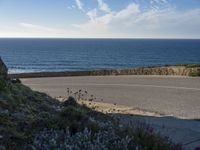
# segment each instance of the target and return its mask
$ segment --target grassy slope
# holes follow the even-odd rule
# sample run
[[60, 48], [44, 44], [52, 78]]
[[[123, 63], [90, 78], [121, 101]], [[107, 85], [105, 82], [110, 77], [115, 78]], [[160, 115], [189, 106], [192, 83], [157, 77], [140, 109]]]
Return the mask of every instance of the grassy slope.
[[182, 148], [172, 143], [167, 139], [162, 138], [153, 132], [153, 129], [145, 125], [138, 126], [134, 125], [127, 127], [123, 127], [118, 124], [118, 122], [109, 116], [92, 110], [84, 106], [78, 105], [75, 100], [71, 98], [63, 103], [56, 100], [43, 93], [35, 92], [30, 89], [30, 88], [23, 85], [17, 80], [12, 81], [6, 80], [1, 77], [0, 82], [0, 149], [34, 149], [57, 149], [55, 148], [68, 149], [66, 145], [73, 149], [91, 149], [92, 146], [95, 149], [100, 149], [104, 148], [111, 149], [137, 149], [172, 150], [170, 149], [178, 150]]

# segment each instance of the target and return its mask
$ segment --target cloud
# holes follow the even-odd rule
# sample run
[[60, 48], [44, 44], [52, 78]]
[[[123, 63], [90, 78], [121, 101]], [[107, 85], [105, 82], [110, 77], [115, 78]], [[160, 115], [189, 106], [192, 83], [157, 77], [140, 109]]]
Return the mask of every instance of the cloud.
[[130, 4], [125, 8], [117, 12], [111, 12], [106, 14], [102, 16], [97, 16], [97, 10], [96, 8], [86, 13], [87, 15], [88, 17], [89, 15], [90, 21], [89, 19], [88, 23], [84, 24], [84, 25], [88, 24], [92, 22], [92, 23], [96, 22], [98, 24], [107, 24], [111, 22], [111, 21], [122, 20], [126, 19], [140, 12], [139, 5], [135, 4], [136, 3], [132, 3]]
[[[175, 9], [177, 8], [167, 5], [164, 7], [160, 7], [158, 6], [156, 10], [149, 5], [149, 8], [144, 10], [140, 9], [140, 5], [135, 3], [131, 3], [126, 7], [116, 12], [112, 11], [103, 15], [98, 15], [97, 9], [94, 9], [86, 13], [90, 18], [87, 22], [80, 24], [76, 24], [72, 26], [78, 28], [81, 34], [86, 35], [93, 37], [116, 37], [114, 36], [121, 37], [153, 37], [157, 38], [162, 37], [180, 37], [199, 37], [200, 33], [199, 28], [200, 24], [200, 20], [198, 19], [200, 15], [200, 9], [193, 10], [189, 10], [182, 12]], [[157, 3], [168, 3], [168, 0], [151, 0]]]
[[73, 5], [67, 7], [68, 9], [72, 9], [76, 7]]
[[40, 26], [28, 23], [22, 23], [24, 22], [18, 24], [20, 25], [20, 26], [28, 28], [38, 28]]
[[165, 9], [171, 7], [169, 2], [167, 1], [169, 0], [150, 0], [150, 8], [156, 10]]
[[168, 3], [168, 1], [166, 0], [150, 0], [150, 2], [151, 4], [156, 3]]
[[113, 34], [109, 29], [110, 29], [110, 24], [115, 24], [119, 23], [120, 26], [122, 22], [133, 15], [134, 15], [140, 12], [139, 5], [138, 5], [134, 3], [130, 3], [127, 7], [117, 12], [112, 12], [112, 11], [102, 16], [97, 16], [97, 11], [98, 10], [94, 9], [86, 13], [89, 17], [90, 19], [87, 23], [81, 24], [74, 24], [73, 27], [79, 28], [81, 33], [84, 34], [88, 34], [91, 36], [98, 36], [103, 37], [103, 35], [110, 36], [114, 35]]
[[53, 28], [41, 25], [24, 22], [20, 22], [22, 23], [18, 23], [18, 26], [22, 27], [20, 28], [27, 31], [32, 31], [40, 33], [38, 32], [43, 33], [41, 32], [46, 33], [47, 33], [47, 32], [51, 34], [66, 34], [74, 32], [75, 31], [63, 29], [57, 28]]
[[[78, 35], [78, 32], [76, 31], [57, 28], [52, 28], [36, 24], [22, 22], [18, 24], [18, 25], [23, 28], [19, 28], [22, 30], [18, 30], [16, 33], [17, 36], [23, 36], [25, 35], [29, 37], [30, 36], [38, 37], [42, 35], [46, 35], [48, 37], [65, 37], [70, 35], [72, 38], [74, 35]], [[17, 33], [22, 33], [18, 35]]]
[[94, 20], [97, 16], [97, 12], [96, 8], [92, 10], [87, 12], [87, 16], [91, 19], [89, 20]]
[[100, 10], [107, 13], [111, 12], [111, 11], [108, 5], [104, 2], [102, 1], [104, 0], [97, 0], [98, 4]]
[[83, 2], [82, 4], [81, 0], [75, 0], [75, 1], [77, 8], [83, 11], [84, 11], [83, 6]]
[[34, 24], [21, 22], [20, 24], [19, 22], [19, 26], [29, 29], [43, 30], [48, 31], [54, 31], [55, 29], [43, 26]]
[[125, 9], [124, 9], [116, 13], [115, 17], [118, 18], [127, 18], [131, 16], [132, 15], [136, 14], [140, 12], [139, 5], [134, 3], [129, 4]]

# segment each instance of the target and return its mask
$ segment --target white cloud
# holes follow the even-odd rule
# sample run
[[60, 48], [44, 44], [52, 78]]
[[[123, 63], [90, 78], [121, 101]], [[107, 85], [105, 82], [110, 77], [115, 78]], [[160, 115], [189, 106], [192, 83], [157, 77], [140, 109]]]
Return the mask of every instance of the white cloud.
[[168, 0], [150, 0], [151, 5], [152, 4], [156, 3], [159, 4], [164, 3], [164, 4], [168, 3]]
[[67, 7], [68, 9], [72, 9], [76, 7], [73, 5]]
[[165, 9], [171, 7], [169, 2], [167, 1], [169, 0], [150, 0], [150, 8], [156, 10]]
[[20, 25], [20, 26], [28, 28], [38, 28], [39, 26], [34, 24], [26, 23], [22, 23], [24, 22], [18, 24]]
[[46, 27], [39, 25], [28, 23], [21, 22], [20, 24], [19, 22], [19, 26], [29, 29], [43, 30], [48, 31], [54, 31], [54, 29], [47, 27]]
[[[74, 36], [79, 35], [79, 32], [78, 32], [74, 30], [69, 30], [57, 28], [53, 28], [49, 27], [36, 24], [29, 23], [23, 22], [22, 22], [17, 25], [21, 27], [22, 28], [20, 28], [16, 31], [15, 32], [15, 37], [42, 37], [40, 36], [47, 37], [64, 37], [68, 36], [69, 37], [76, 37]], [[0, 31], [0, 33], [1, 33], [3, 34], [4, 33]]]
[[100, 37], [104, 35], [108, 36], [112, 36], [114, 34], [110, 31], [110, 27], [109, 24], [116, 23], [124, 24], [119, 22], [123, 22], [126, 19], [140, 12], [139, 7], [140, 6], [134, 3], [131, 3], [125, 8], [117, 12], [109, 12], [102, 16], [97, 16], [97, 10], [95, 9], [92, 10], [87, 13], [90, 19], [87, 23], [81, 24], [74, 24], [73, 26], [80, 29], [80, 32], [83, 34], [87, 34], [87, 33], [91, 36], [100, 36]]
[[93, 23], [104, 25], [108, 24], [113, 21], [121, 21], [125, 19], [129, 19], [128, 18], [133, 16], [140, 12], [139, 5], [135, 4], [136, 3], [132, 3], [130, 4], [125, 8], [117, 12], [111, 12], [106, 14], [102, 16], [97, 16], [97, 11], [96, 9], [90, 10], [92, 11], [87, 12], [87, 16], [88, 15], [90, 19], [87, 23], [78, 25], [79, 26], [75, 25], [77, 27], [89, 25], [90, 23], [95, 24]]
[[97, 0], [98, 4], [100, 10], [107, 13], [111, 12], [110, 8], [109, 8], [108, 4], [107, 4], [102, 0]]
[[[199, 37], [200, 33], [199, 29], [200, 23], [199, 17], [200, 15], [200, 9], [190, 11], [180, 12], [176, 10], [177, 9], [169, 5], [165, 8], [161, 7], [154, 9], [149, 6], [149, 9], [141, 10], [139, 4], [134, 3], [130, 3], [127, 7], [123, 9], [116, 12], [112, 11], [101, 16], [98, 16], [97, 10], [95, 8], [87, 13], [90, 19], [86, 23], [73, 25], [75, 27], [79, 29], [80, 33], [84, 35], [88, 35], [92, 37], [107, 37], [116, 37], [114, 36], [123, 37], [153, 37], [157, 38], [162, 37], [168, 38], [173, 37], [191, 37], [191, 36], [195, 37]], [[156, 2], [167, 3], [167, 0], [152, 0]]]
[[77, 8], [83, 11], [84, 11], [83, 6], [83, 2], [82, 4], [81, 0], [75, 0], [75, 1]]
[[129, 4], [125, 9], [124, 9], [116, 13], [115, 17], [118, 18], [127, 18], [131, 16], [132, 15], [136, 14], [140, 12], [139, 5], [134, 3]]
[[87, 16], [91, 19], [89, 20], [94, 20], [97, 16], [97, 12], [96, 8], [92, 10], [87, 12]]

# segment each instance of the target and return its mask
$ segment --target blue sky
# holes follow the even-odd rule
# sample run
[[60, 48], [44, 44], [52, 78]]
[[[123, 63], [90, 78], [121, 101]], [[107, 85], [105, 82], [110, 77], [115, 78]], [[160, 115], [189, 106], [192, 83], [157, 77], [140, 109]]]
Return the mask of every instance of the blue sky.
[[31, 37], [76, 38], [200, 38], [200, 0], [0, 0], [0, 37]]

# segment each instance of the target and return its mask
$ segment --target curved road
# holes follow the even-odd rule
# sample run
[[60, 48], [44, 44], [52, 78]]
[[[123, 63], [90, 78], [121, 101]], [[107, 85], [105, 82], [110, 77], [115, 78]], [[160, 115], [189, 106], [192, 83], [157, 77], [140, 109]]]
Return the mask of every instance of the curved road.
[[67, 77], [37, 78], [21, 79], [24, 84], [30, 86], [32, 89], [48, 93], [50, 95], [55, 97], [60, 96], [67, 96], [67, 88], [71, 88], [74, 92], [80, 89], [87, 90], [89, 94], [95, 95], [98, 101], [99, 100], [103, 99], [103, 101], [107, 102], [120, 104], [127, 105], [139, 108], [162, 113], [170, 115], [188, 118], [193, 119], [200, 119], [200, 78], [180, 77], [153, 76], [152, 76], [92, 76], [88, 77]]

